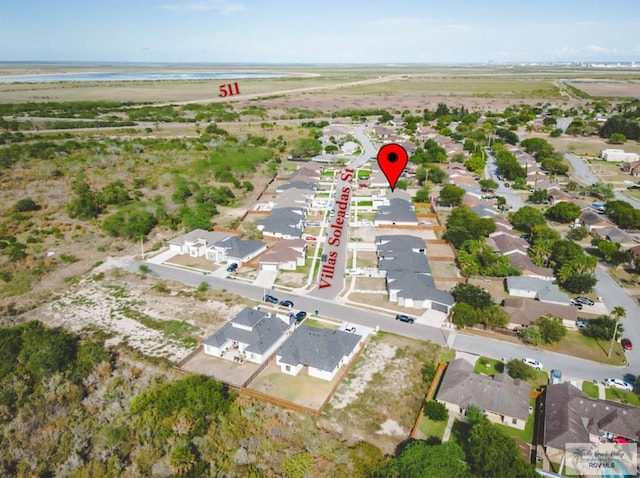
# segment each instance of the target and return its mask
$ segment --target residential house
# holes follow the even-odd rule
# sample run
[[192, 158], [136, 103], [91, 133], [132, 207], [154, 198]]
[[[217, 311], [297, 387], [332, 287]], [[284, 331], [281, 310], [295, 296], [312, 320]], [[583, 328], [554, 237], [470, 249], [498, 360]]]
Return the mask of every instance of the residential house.
[[553, 186], [547, 189], [551, 204], [556, 204], [562, 202], [574, 202], [574, 197], [570, 194], [564, 191], [557, 186]]
[[410, 201], [398, 198], [391, 198], [388, 206], [379, 206], [374, 222], [375, 226], [394, 225], [418, 225], [418, 220]]
[[317, 190], [317, 186], [315, 182], [311, 181], [291, 181], [281, 185], [277, 187], [276, 191], [279, 193], [291, 189], [297, 189], [306, 190], [310, 192], [313, 192]]
[[333, 380], [342, 366], [348, 363], [359, 349], [358, 345], [362, 346], [362, 336], [340, 330], [314, 327], [302, 324], [295, 330], [280, 347], [276, 353], [276, 365], [280, 366], [282, 372], [291, 375], [297, 375], [303, 368], [307, 368], [309, 376], [329, 381]]
[[560, 291], [558, 286], [547, 280], [532, 277], [522, 276], [510, 276], [505, 279], [505, 287], [510, 296], [536, 299], [542, 302], [561, 305], [571, 305], [571, 299], [567, 294]]
[[260, 364], [264, 363], [286, 339], [286, 332], [293, 326], [289, 322], [267, 312], [249, 308], [245, 308], [216, 332], [210, 336], [203, 342], [205, 354], [236, 361], [242, 361], [246, 360]]
[[314, 196], [313, 192], [305, 189], [292, 188], [286, 190], [269, 200], [269, 205], [271, 209], [292, 207], [307, 208], [312, 203]]
[[394, 253], [400, 251], [410, 251], [423, 254], [426, 252], [426, 246], [424, 240], [420, 237], [408, 235], [383, 235], [375, 237], [375, 243], [379, 258], [389, 252]]
[[507, 328], [515, 329], [521, 326], [528, 326], [532, 324], [541, 317], [548, 314], [562, 319], [564, 325], [568, 327], [574, 326], [577, 319], [577, 310], [574, 306], [568, 305], [560, 305], [552, 303], [546, 303], [536, 300], [519, 297], [505, 298], [502, 302], [502, 307], [510, 316]]
[[273, 245], [271, 249], [264, 254], [259, 260], [261, 270], [282, 270], [295, 271], [297, 267], [304, 266], [306, 258], [306, 241], [303, 239], [296, 239], [292, 240], [282, 240]]
[[563, 458], [566, 451], [566, 445], [570, 443], [598, 443], [605, 437], [620, 437], [637, 444], [640, 440], [640, 408], [614, 401], [590, 398], [570, 382], [547, 385], [544, 400], [544, 406], [542, 438], [542, 442], [549, 460], [556, 463], [564, 462]]
[[302, 237], [303, 226], [306, 214], [304, 209], [289, 207], [277, 208], [272, 210], [269, 216], [263, 219], [256, 221], [258, 229], [266, 236], [283, 238], [284, 239], [298, 239]]
[[400, 269], [402, 270], [392, 270], [386, 271], [386, 278], [387, 290], [389, 297], [389, 301], [396, 302], [403, 307], [409, 307], [419, 309], [431, 309], [448, 314], [451, 307], [455, 304], [455, 300], [452, 295], [448, 292], [437, 289], [433, 278], [427, 273], [414, 272], [414, 271]]
[[229, 236], [229, 234], [224, 232], [206, 231], [202, 229], [196, 229], [185, 234], [180, 235], [173, 239], [169, 240], [169, 249], [180, 254], [188, 254], [193, 257], [199, 257], [206, 256], [208, 247], [212, 244], [221, 240]]
[[391, 128], [385, 126], [379, 125], [378, 125], [373, 128], [373, 131], [378, 138], [382, 139], [386, 139], [391, 135], [395, 133], [395, 131]]
[[522, 276], [532, 277], [542, 279], [547, 281], [551, 281], [555, 279], [554, 270], [551, 268], [539, 267], [534, 264], [530, 257], [520, 254], [512, 254], [507, 257], [509, 257], [511, 266], [521, 271]]
[[600, 214], [591, 208], [584, 208], [582, 213], [579, 219], [580, 224], [587, 228], [590, 232], [598, 228], [612, 227], [615, 225], [610, 221], [604, 215]]
[[627, 162], [622, 166], [622, 170], [629, 173], [630, 175], [635, 176], [640, 176], [640, 161], [634, 161], [632, 162]]
[[592, 230], [591, 234], [595, 237], [619, 244], [623, 250], [629, 249], [637, 245], [638, 243], [637, 239], [630, 234], [620, 229], [616, 226], [612, 226], [610, 227], [605, 227], [594, 229]]
[[490, 421], [510, 426], [522, 430], [524, 429], [529, 416], [529, 407], [531, 387], [528, 383], [522, 380], [511, 378], [507, 373], [500, 373], [493, 376], [487, 376], [475, 373], [471, 364], [464, 359], [455, 359], [449, 363], [443, 377], [436, 397], [438, 401], [442, 402], [453, 415], [464, 415], [471, 406], [477, 407], [484, 411]]
[[506, 233], [492, 234], [487, 240], [487, 243], [493, 248], [495, 252], [504, 255], [521, 254], [526, 256], [530, 245], [526, 240], [520, 237], [514, 237], [513, 235]]
[[207, 250], [207, 258], [215, 262], [222, 263], [235, 263], [239, 265], [246, 263], [266, 250], [266, 244], [260, 241], [247, 239], [243, 239], [237, 236], [229, 236], [212, 244]]
[[348, 155], [352, 155], [356, 153], [358, 151], [359, 147], [358, 143], [351, 141], [346, 141], [341, 147], [342, 153]]

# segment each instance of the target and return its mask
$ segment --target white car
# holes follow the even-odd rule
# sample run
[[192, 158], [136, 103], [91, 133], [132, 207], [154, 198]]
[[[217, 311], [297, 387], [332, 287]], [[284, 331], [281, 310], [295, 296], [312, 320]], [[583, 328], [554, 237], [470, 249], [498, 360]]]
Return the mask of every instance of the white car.
[[537, 360], [530, 358], [523, 358], [522, 361], [528, 365], [538, 370], [542, 370], [543, 368], [543, 364]]
[[629, 383], [621, 379], [612, 378], [608, 378], [603, 381], [604, 385], [608, 387], [612, 387], [620, 389], [629, 391], [633, 391], [633, 386]]

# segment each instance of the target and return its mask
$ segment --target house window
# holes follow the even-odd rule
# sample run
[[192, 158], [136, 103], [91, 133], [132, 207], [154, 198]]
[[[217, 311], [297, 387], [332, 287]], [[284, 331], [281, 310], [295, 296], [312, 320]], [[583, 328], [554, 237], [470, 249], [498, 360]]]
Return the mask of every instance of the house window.
[[512, 418], [512, 424], [515, 425], [517, 424], [517, 418]]
[[285, 368], [286, 371], [289, 372], [291, 371], [291, 369], [290, 365], [286, 365]]

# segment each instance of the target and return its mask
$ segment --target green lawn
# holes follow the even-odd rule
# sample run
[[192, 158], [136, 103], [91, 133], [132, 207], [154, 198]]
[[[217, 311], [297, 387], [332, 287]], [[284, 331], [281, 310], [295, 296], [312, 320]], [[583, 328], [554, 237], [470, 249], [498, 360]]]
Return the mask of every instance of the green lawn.
[[582, 385], [582, 390], [588, 397], [596, 399], [599, 397], [599, 390], [597, 385], [593, 383], [588, 381], [584, 381]]
[[[534, 414], [530, 414], [525, 425], [525, 430], [520, 430], [513, 427], [501, 424], [495, 424], [504, 434], [513, 438], [521, 440], [527, 443], [533, 443], [535, 415]], [[535, 408], [536, 404], [534, 399], [530, 400], [530, 405]]]
[[616, 401], [634, 406], [640, 406], [640, 398], [638, 394], [634, 392], [630, 391], [626, 391], [610, 387], [606, 387], [605, 390], [605, 395], [608, 400]]
[[622, 365], [626, 364], [626, 359], [620, 343], [615, 342], [612, 355], [609, 359], [608, 353], [610, 342], [598, 340], [588, 337], [579, 332], [569, 331], [560, 343], [552, 345], [541, 345], [538, 347], [548, 350], [564, 354], [613, 365]]
[[443, 436], [446, 427], [447, 421], [434, 421], [424, 416], [422, 420], [419, 428], [421, 433], [427, 438], [435, 437], [441, 440]]
[[482, 356], [475, 362], [474, 372], [486, 375], [495, 375], [504, 372], [504, 363], [500, 360], [492, 359]]

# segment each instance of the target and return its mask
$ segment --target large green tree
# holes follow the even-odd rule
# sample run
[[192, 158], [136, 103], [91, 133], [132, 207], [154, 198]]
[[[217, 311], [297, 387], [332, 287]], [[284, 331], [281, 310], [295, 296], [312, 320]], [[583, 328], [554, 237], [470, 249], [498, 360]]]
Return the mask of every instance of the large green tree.
[[463, 188], [450, 184], [446, 184], [442, 189], [439, 194], [439, 203], [444, 206], [454, 206], [460, 204], [465, 194], [465, 190]]
[[509, 214], [509, 220], [516, 229], [527, 232], [530, 232], [534, 226], [547, 224], [543, 214], [536, 208], [529, 206], [525, 206]]
[[440, 444], [431, 445], [423, 441], [414, 441], [405, 447], [397, 458], [392, 461], [390, 472], [388, 476], [396, 476], [400, 478], [426, 477], [435, 478], [465, 478], [469, 476], [469, 470], [465, 460], [465, 453], [458, 444], [452, 441]]
[[578, 218], [579, 218], [582, 212], [580, 208], [577, 204], [568, 202], [560, 202], [549, 208], [546, 212], [546, 216], [551, 220], [563, 223], [567, 223], [574, 222]]
[[445, 234], [443, 235], [444, 239], [452, 243], [458, 249], [466, 240], [476, 240], [487, 236], [496, 230], [496, 224], [491, 218], [482, 218], [470, 208], [463, 205], [453, 209], [447, 221]]

